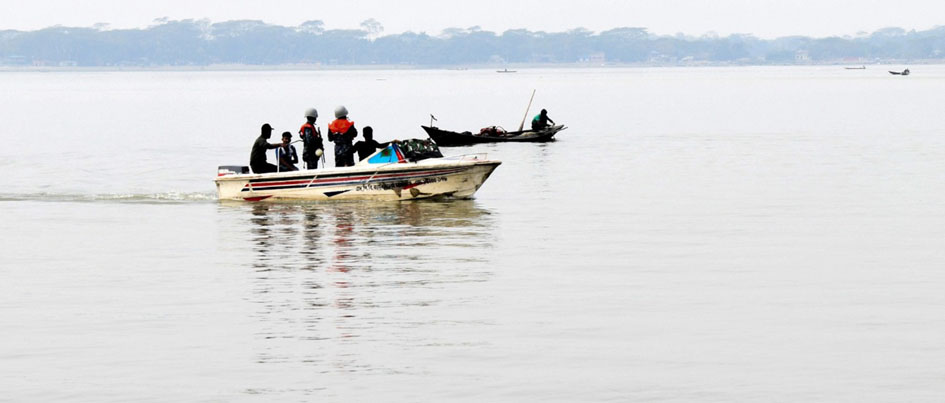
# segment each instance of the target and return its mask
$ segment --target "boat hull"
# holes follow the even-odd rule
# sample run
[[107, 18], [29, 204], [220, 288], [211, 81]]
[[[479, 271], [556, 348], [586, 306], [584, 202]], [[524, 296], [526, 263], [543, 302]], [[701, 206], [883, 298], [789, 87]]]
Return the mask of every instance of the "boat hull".
[[528, 130], [513, 132], [509, 132], [502, 135], [492, 135], [474, 134], [470, 132], [459, 133], [426, 126], [421, 126], [434, 141], [439, 146], [460, 146], [484, 143], [507, 142], [545, 142], [554, 140], [554, 135], [567, 127], [562, 125], [556, 125], [540, 130]]
[[418, 163], [395, 163], [378, 167], [371, 165], [262, 174], [240, 174], [220, 176], [215, 179], [219, 200], [269, 201], [288, 200], [349, 200], [354, 199], [377, 200], [406, 200], [439, 197], [468, 198], [472, 196], [501, 162], [495, 161], [472, 159], [453, 160], [439, 161], [424, 160]]

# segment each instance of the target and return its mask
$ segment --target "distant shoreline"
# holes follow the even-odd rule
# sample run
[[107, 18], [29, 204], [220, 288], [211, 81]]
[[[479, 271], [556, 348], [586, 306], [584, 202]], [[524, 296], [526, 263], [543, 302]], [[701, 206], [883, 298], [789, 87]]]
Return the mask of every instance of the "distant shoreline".
[[218, 65], [190, 66], [36, 66], [0, 65], [0, 72], [166, 72], [191, 72], [262, 71], [330, 71], [433, 70], [477, 71], [482, 70], [522, 70], [533, 69], [644, 68], [726, 67], [787, 67], [874, 66], [927, 65], [936, 65], [945, 64], [945, 59], [932, 59], [928, 60], [887, 60], [876, 62], [851, 61], [847, 62], [838, 61], [821, 63], [793, 64], [762, 64], [722, 62], [714, 63], [661, 64], [657, 63], [517, 63], [501, 65], [488, 64], [478, 65], [404, 65], [400, 64], [388, 65], [330, 65], [308, 64], [263, 65], [222, 64]]

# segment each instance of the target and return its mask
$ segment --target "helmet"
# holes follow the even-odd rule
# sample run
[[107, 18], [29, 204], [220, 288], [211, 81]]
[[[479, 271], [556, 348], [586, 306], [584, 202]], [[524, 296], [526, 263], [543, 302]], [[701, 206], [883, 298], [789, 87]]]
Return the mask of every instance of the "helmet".
[[343, 106], [339, 106], [335, 108], [334, 114], [336, 118], [339, 118], [344, 117], [348, 115], [348, 110]]
[[318, 117], [318, 113], [316, 109], [314, 108], [310, 108], [305, 111], [305, 117], [307, 118], [309, 117], [316, 118]]

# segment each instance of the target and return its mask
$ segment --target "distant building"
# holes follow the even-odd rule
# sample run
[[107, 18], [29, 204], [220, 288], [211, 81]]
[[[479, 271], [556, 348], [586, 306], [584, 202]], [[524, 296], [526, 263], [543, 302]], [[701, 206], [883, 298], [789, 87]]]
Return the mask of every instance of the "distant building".
[[12, 55], [7, 57], [2, 62], [2, 64], [13, 65], [25, 65], [29, 63], [25, 56], [17, 55]]
[[795, 53], [795, 62], [798, 63], [808, 63], [810, 62], [810, 58], [809, 53], [807, 50], [797, 50]]
[[676, 57], [655, 52], [651, 52], [647, 60], [648, 63], [665, 65], [666, 64], [676, 64], [678, 60]]
[[605, 54], [604, 52], [596, 52], [598, 53], [593, 53], [589, 55], [588, 59], [589, 63], [596, 64], [602, 64], [606, 63], [606, 59]]

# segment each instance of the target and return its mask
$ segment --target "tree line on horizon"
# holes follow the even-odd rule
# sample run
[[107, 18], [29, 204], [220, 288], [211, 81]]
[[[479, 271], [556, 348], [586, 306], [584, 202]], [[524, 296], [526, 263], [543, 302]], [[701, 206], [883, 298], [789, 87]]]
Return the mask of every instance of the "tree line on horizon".
[[373, 19], [365, 20], [359, 29], [326, 29], [321, 20], [308, 21], [295, 27], [275, 25], [255, 20], [243, 20], [212, 23], [206, 20], [169, 20], [165, 18], [146, 28], [109, 30], [103, 23], [92, 27], [70, 27], [56, 26], [33, 31], [0, 30], [0, 65], [89, 66], [202, 66], [220, 64], [262, 65], [310, 64], [333, 65], [462, 65], [524, 63], [631, 63], [672, 64], [712, 63], [757, 64], [905, 61], [945, 59], [945, 26], [923, 31], [909, 31], [894, 27], [852, 37], [815, 38], [794, 36], [766, 40], [743, 34], [720, 36], [655, 35], [640, 27], [615, 28], [597, 33], [581, 28], [560, 32], [548, 32], [513, 29], [499, 34], [474, 27], [446, 29], [438, 35], [409, 32], [381, 36], [384, 27]]

